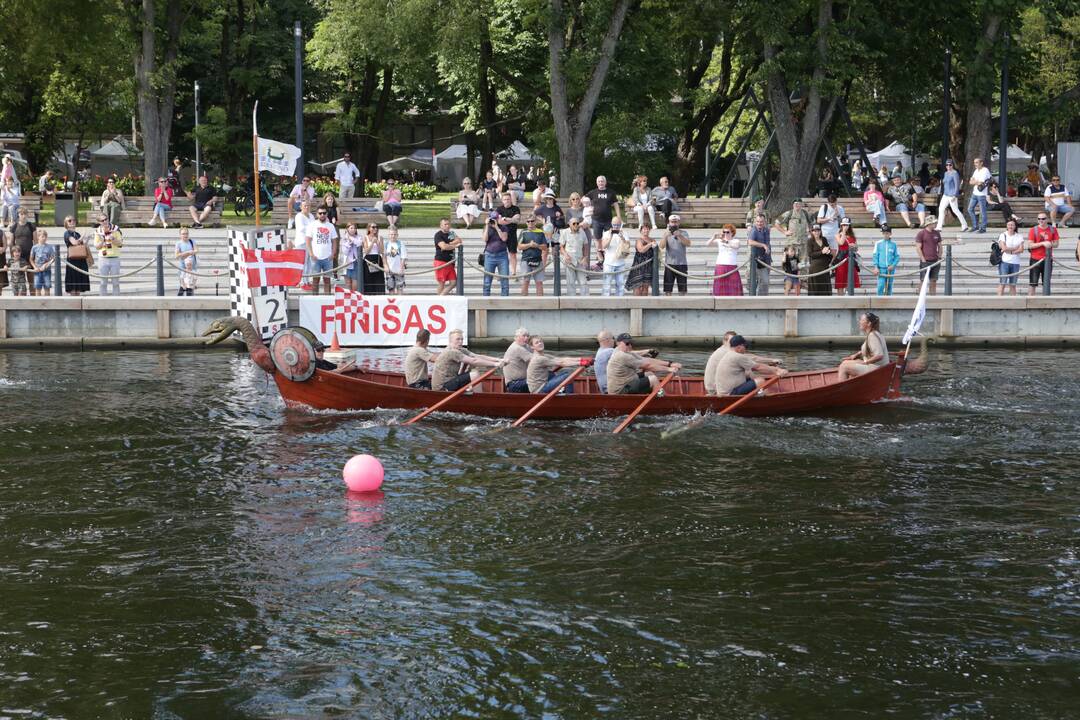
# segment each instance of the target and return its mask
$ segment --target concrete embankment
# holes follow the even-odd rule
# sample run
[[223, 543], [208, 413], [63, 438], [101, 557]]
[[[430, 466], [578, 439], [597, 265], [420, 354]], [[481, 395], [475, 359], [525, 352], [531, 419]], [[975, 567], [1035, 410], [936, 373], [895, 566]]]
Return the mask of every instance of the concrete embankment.
[[[851, 341], [858, 336], [858, 314], [870, 309], [881, 317], [884, 334], [893, 338], [903, 333], [911, 317], [914, 297], [770, 297], [716, 298], [706, 297], [558, 298], [469, 298], [469, 335], [472, 345], [502, 344], [522, 325], [556, 345], [590, 344], [598, 330], [627, 331], [649, 343], [672, 345], [714, 345], [726, 329], [735, 329], [759, 343], [807, 346]], [[212, 320], [230, 313], [226, 297], [86, 297], [0, 298], [0, 347], [46, 348], [63, 347], [87, 349], [197, 346], [202, 343], [201, 334]], [[944, 344], [1009, 346], [1055, 346], [1080, 344], [1080, 296], [997, 297], [968, 295], [930, 298], [922, 332]], [[297, 300], [290, 298], [290, 323], [298, 322]]]

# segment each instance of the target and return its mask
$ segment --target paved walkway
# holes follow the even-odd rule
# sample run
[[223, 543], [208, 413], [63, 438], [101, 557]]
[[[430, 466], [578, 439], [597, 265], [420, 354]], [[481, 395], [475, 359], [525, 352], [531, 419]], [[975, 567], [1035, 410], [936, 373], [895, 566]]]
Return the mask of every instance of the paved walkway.
[[[953, 289], [955, 294], [984, 294], [997, 292], [996, 269], [988, 262], [990, 242], [998, 236], [994, 230], [984, 234], [960, 233], [955, 226], [944, 231], [945, 240], [953, 243], [954, 260]], [[126, 273], [150, 262], [148, 267], [134, 276], [121, 280], [122, 294], [153, 295], [156, 291], [155, 257], [157, 245], [162, 245], [166, 259], [171, 260], [178, 231], [133, 227], [125, 231], [125, 244], [121, 270]], [[200, 272], [212, 276], [199, 278], [198, 295], [227, 295], [229, 286], [227, 264], [227, 230], [220, 228], [191, 230], [200, 253]], [[1056, 256], [1062, 261], [1055, 265], [1052, 286], [1055, 295], [1080, 294], [1080, 265], [1073, 256], [1080, 230], [1063, 228], [1063, 242]], [[917, 256], [913, 241], [916, 231], [904, 228], [893, 231], [901, 253], [900, 273], [910, 273], [895, 280], [894, 294], [913, 294], [918, 292]], [[433, 237], [435, 229], [402, 229], [401, 236], [409, 252], [409, 270], [432, 268], [434, 252]], [[693, 245], [688, 249], [689, 273], [706, 277], [714, 272], [715, 248], [705, 246], [713, 231], [692, 228], [689, 232]], [[456, 231], [465, 238], [466, 260], [474, 264], [483, 246], [480, 229]], [[407, 292], [411, 294], [433, 293], [436, 286], [432, 272], [408, 277]], [[863, 258], [868, 260], [875, 242], [881, 235], [876, 230], [862, 229], [857, 231]], [[467, 265], [465, 273], [466, 294], [479, 295], [482, 291], [482, 273]], [[711, 294], [711, 279], [690, 278], [688, 291], [692, 296]], [[178, 272], [165, 265], [166, 294], [175, 295], [178, 285]], [[874, 294], [876, 278], [864, 270], [859, 294]], [[782, 293], [782, 275], [774, 270], [771, 287], [773, 294]], [[1026, 255], [1019, 280], [1020, 292], [1027, 292]], [[60, 244], [63, 231], [59, 228], [48, 228], [51, 242]], [[603, 284], [599, 277], [589, 282], [591, 295], [599, 295]], [[774, 236], [774, 262], [778, 267], [783, 244]], [[545, 284], [548, 295], [554, 291], [548, 270], [549, 280]], [[511, 294], [520, 294], [520, 284], [512, 283]], [[944, 291], [944, 269], [938, 291]], [[740, 253], [740, 261], [746, 261], [745, 246]], [[93, 292], [97, 293], [97, 281], [92, 281]], [[746, 270], [742, 275], [746, 286]]]

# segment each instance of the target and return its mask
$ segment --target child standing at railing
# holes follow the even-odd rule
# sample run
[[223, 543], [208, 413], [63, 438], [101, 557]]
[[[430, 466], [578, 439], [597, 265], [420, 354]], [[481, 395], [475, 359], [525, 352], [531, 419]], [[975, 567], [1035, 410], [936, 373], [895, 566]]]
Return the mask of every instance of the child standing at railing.
[[799, 296], [801, 291], [801, 282], [798, 276], [799, 270], [799, 261], [797, 249], [795, 245], [788, 245], [785, 249], [785, 253], [782, 268], [785, 274], [784, 283], [784, 294]]
[[899, 253], [897, 245], [892, 239], [891, 229], [886, 225], [882, 225], [881, 230], [883, 237], [875, 243], [873, 257], [873, 265], [872, 272], [878, 276], [877, 283], [877, 295], [884, 296], [892, 295], [894, 275], [899, 262]]

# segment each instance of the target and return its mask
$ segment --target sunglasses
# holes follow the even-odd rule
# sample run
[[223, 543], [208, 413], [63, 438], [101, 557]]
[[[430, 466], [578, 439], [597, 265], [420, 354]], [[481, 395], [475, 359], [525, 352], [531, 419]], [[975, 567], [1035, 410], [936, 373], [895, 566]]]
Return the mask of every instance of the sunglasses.
[[1047, 221], [1049, 219], [1046, 217], [1037, 217], [1038, 221], [1043, 222]]

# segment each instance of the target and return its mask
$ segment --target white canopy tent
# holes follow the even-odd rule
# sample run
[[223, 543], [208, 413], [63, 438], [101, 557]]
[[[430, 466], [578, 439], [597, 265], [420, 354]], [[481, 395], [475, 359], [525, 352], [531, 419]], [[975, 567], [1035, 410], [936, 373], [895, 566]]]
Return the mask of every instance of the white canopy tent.
[[101, 175], [122, 174], [141, 174], [143, 170], [143, 152], [131, 144], [126, 138], [119, 136], [90, 152], [92, 173]]
[[[467, 175], [468, 161], [466, 144], [453, 144], [435, 156], [435, 177], [437, 184], [441, 185], [448, 190], [455, 191], [460, 189], [462, 181]], [[480, 170], [480, 154], [476, 153], [474, 157], [474, 166], [479, 173]]]
[[432, 160], [432, 153], [430, 149], [421, 149], [415, 151], [410, 155], [397, 158], [379, 164], [379, 168], [382, 173], [389, 173], [413, 171], [424, 171], [431, 172], [434, 168]]
[[507, 148], [495, 155], [501, 167], [507, 167], [511, 164], [518, 165], [535, 165], [544, 162], [544, 158], [538, 156], [523, 144], [519, 141], [515, 141]]
[[[1022, 172], [1026, 170], [1029, 163], [1031, 162], [1032, 156], [1021, 148], [1014, 144], [1010, 144], [1007, 149], [1006, 156], [1006, 168], [1008, 172]], [[996, 176], [998, 171], [999, 155], [998, 148], [994, 147], [991, 157], [989, 168]]]

